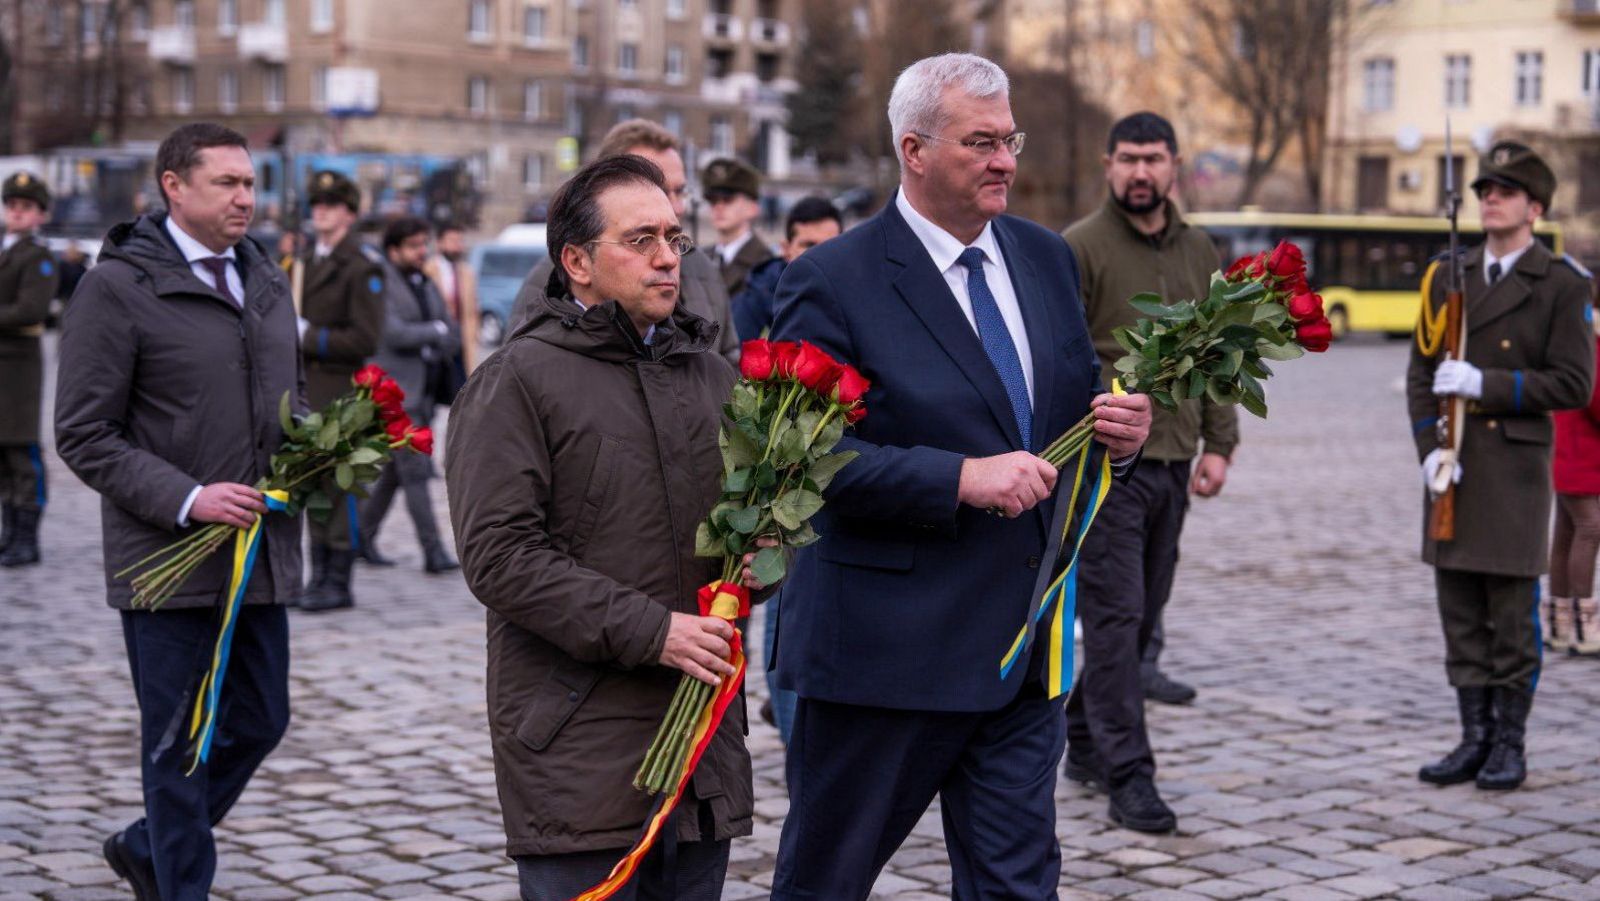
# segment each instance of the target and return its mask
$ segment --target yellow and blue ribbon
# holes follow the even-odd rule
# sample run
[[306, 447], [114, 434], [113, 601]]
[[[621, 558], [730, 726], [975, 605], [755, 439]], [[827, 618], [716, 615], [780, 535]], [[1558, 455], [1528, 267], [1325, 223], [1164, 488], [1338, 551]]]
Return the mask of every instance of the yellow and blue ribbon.
[[[227, 597], [209, 667], [203, 676], [196, 694], [188, 731], [189, 745], [189, 765], [185, 775], [191, 775], [199, 766], [207, 761], [214, 737], [223, 683], [229, 659], [235, 628], [255, 562], [261, 539], [262, 516], [258, 515], [250, 527], [239, 531], [235, 538], [232, 569]], [[288, 492], [280, 490], [265, 490], [263, 494], [268, 511], [283, 511], [287, 509], [289, 498]]]

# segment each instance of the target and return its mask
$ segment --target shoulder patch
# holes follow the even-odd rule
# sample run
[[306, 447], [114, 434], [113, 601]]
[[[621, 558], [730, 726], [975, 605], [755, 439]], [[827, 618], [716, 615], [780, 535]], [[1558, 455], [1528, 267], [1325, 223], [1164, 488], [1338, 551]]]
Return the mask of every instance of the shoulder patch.
[[1563, 254], [1559, 259], [1576, 273], [1586, 279], [1592, 279], [1593, 275], [1590, 271], [1569, 254]]
[[42, 276], [49, 277], [54, 273], [54, 266], [53, 261], [49, 259], [41, 260], [40, 267], [40, 272]]
[[367, 286], [370, 293], [375, 294], [381, 293], [383, 289], [383, 280], [379, 275], [373, 274], [368, 278]]

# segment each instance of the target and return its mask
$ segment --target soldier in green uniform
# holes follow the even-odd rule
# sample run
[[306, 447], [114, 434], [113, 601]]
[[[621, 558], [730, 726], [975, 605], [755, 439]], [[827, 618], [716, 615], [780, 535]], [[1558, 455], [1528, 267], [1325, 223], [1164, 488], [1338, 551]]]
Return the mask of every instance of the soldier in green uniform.
[[[302, 253], [292, 280], [299, 288], [302, 353], [305, 365], [307, 398], [311, 409], [317, 409], [350, 390], [352, 375], [377, 352], [385, 321], [384, 280], [381, 254], [363, 244], [353, 230], [360, 208], [360, 190], [349, 178], [334, 171], [314, 173], [308, 193], [315, 242]], [[302, 610], [318, 611], [352, 606], [351, 577], [354, 559], [360, 544], [354, 496], [337, 496], [332, 512], [324, 522], [308, 516], [312, 545], [312, 581], [298, 603]]]
[[[1558, 257], [1533, 238], [1532, 225], [1549, 210], [1556, 183], [1552, 171], [1529, 147], [1505, 141], [1490, 148], [1471, 187], [1480, 199], [1485, 244], [1463, 252], [1465, 359], [1444, 359], [1442, 314], [1447, 282], [1444, 266], [1436, 262], [1425, 281], [1423, 315], [1407, 374], [1409, 412], [1425, 481], [1435, 487], [1454, 479], [1454, 539], [1436, 542], [1424, 529], [1423, 559], [1435, 567], [1438, 604], [1445, 638], [1447, 676], [1458, 697], [1463, 739], [1446, 757], [1421, 769], [1420, 779], [1437, 785], [1474, 781], [1482, 789], [1514, 789], [1525, 779], [1525, 728], [1540, 670], [1541, 638], [1537, 612], [1538, 578], [1546, 569], [1551, 506], [1551, 411], [1586, 405], [1590, 395], [1596, 353], [1589, 320], [1592, 288], [1589, 273], [1568, 257]], [[1459, 457], [1452, 461], [1437, 432], [1441, 398], [1464, 398]], [[1430, 487], [1426, 514], [1435, 500]]]
[[46, 477], [40, 446], [41, 397], [43, 389], [41, 337], [58, 281], [57, 264], [50, 250], [35, 233], [45, 220], [51, 197], [45, 183], [30, 173], [20, 171], [6, 180], [0, 190], [5, 212], [5, 235], [0, 256], [0, 514], [4, 514], [0, 536], [0, 567], [15, 567], [39, 562], [38, 528], [46, 499]]
[[[760, 174], [756, 169], [737, 160], [719, 159], [708, 164], [702, 174], [702, 191], [710, 208], [710, 219], [718, 236], [713, 255], [719, 265], [728, 296], [733, 298], [745, 287], [751, 270], [775, 256], [773, 250], [753, 229], [753, 224], [760, 214]], [[739, 335], [741, 341], [759, 337], [754, 335]]]

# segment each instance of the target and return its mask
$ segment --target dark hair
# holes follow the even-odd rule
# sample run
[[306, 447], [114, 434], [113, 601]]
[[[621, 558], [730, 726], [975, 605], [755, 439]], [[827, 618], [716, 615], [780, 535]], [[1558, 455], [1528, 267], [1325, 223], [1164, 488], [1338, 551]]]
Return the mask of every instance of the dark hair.
[[164, 202], [170, 207], [170, 202], [161, 183], [164, 173], [170, 171], [186, 181], [190, 173], [200, 162], [200, 151], [214, 147], [235, 146], [248, 150], [248, 140], [241, 134], [222, 125], [206, 122], [198, 122], [181, 126], [168, 135], [159, 146], [155, 159], [155, 173], [157, 186]]
[[552, 275], [547, 285], [547, 295], [554, 297], [564, 293], [569, 287], [568, 277], [561, 258], [562, 250], [569, 245], [583, 246], [599, 238], [606, 226], [598, 202], [604, 192], [619, 185], [637, 183], [652, 185], [665, 192], [664, 174], [654, 163], [631, 153], [598, 159], [582, 167], [556, 191], [549, 204], [547, 220], [547, 249], [553, 265]]
[[1107, 154], [1113, 154], [1118, 143], [1147, 144], [1159, 141], [1166, 144], [1170, 153], [1176, 156], [1178, 152], [1178, 144], [1173, 127], [1168, 120], [1152, 112], [1144, 111], [1129, 115], [1116, 122], [1112, 127], [1107, 142]]
[[824, 197], [812, 195], [803, 198], [794, 204], [786, 218], [786, 240], [793, 241], [797, 225], [811, 223], [831, 219], [843, 228], [842, 214], [834, 204]]
[[436, 225], [435, 230], [435, 237], [441, 237], [450, 231], [464, 232], [465, 230], [461, 223], [453, 220], [447, 220]]
[[386, 225], [382, 239], [382, 246], [386, 252], [400, 245], [410, 238], [418, 234], [428, 234], [430, 229], [427, 223], [420, 218], [409, 216], [401, 216], [393, 219]]

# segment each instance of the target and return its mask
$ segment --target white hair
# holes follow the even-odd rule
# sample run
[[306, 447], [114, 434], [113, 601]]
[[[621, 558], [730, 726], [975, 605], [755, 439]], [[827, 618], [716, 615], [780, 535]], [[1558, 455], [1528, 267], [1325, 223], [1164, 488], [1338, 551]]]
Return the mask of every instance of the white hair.
[[907, 67], [896, 79], [888, 104], [888, 114], [897, 158], [904, 164], [901, 139], [907, 133], [936, 134], [949, 124], [949, 115], [941, 103], [946, 89], [955, 88], [976, 99], [988, 99], [1009, 94], [1009, 81], [1004, 71], [990, 60], [970, 53], [948, 53], [922, 59]]

